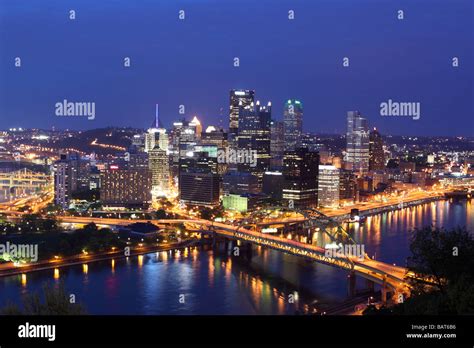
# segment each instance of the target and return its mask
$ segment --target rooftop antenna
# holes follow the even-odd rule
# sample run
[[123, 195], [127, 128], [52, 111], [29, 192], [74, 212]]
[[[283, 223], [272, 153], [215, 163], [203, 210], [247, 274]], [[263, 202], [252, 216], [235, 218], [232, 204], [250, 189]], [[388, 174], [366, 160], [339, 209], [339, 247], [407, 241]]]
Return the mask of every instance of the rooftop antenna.
[[159, 105], [157, 102], [156, 107], [155, 123], [156, 123], [155, 125], [158, 130], [159, 126]]

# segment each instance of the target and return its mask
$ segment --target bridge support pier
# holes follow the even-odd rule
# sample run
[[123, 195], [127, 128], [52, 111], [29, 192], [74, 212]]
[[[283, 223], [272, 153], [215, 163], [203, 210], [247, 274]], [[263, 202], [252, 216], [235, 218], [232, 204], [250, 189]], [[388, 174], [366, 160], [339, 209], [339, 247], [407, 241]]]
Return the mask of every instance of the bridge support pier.
[[383, 304], [386, 304], [388, 300], [390, 297], [390, 289], [387, 287], [385, 279], [384, 279], [381, 290], [381, 300]]
[[349, 297], [353, 297], [355, 296], [356, 284], [356, 278], [355, 271], [350, 271], [348, 277], [348, 295]]

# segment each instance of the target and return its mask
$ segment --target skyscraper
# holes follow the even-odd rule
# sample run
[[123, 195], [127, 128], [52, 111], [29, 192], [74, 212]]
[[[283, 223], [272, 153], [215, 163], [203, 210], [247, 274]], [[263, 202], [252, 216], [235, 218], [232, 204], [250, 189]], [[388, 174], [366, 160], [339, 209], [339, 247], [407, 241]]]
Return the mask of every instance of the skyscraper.
[[195, 130], [195, 134], [197, 139], [201, 139], [202, 130], [202, 126], [200, 122], [197, 117], [198, 116], [194, 116], [194, 117], [190, 123], [189, 121], [189, 127], [193, 127]]
[[263, 173], [269, 169], [271, 156], [270, 151], [271, 104], [269, 101], [267, 106], [262, 106], [258, 100], [255, 106], [252, 104], [241, 111], [240, 115], [238, 139], [238, 149], [246, 149], [250, 151], [255, 151], [256, 155], [256, 163], [244, 163], [238, 166], [240, 171], [247, 171], [258, 177], [260, 185], [263, 177]]
[[351, 171], [343, 169], [340, 169], [339, 176], [340, 180], [339, 181], [339, 201], [343, 200], [349, 203], [353, 203], [357, 198], [357, 186], [355, 174]]
[[346, 169], [362, 174], [367, 172], [369, 168], [369, 132], [366, 118], [362, 117], [358, 111], [349, 111], [347, 114], [347, 125], [346, 140], [347, 144], [346, 151]]
[[255, 194], [260, 191], [258, 183], [258, 178], [250, 173], [246, 172], [241, 172], [231, 171], [222, 176], [223, 186], [223, 192], [225, 195], [234, 194], [240, 194], [238, 195], [249, 193]]
[[155, 195], [160, 196], [166, 195], [169, 189], [170, 183], [170, 174], [169, 157], [166, 151], [157, 146], [149, 152], [149, 168], [152, 174], [152, 190]]
[[282, 171], [269, 171], [264, 173], [263, 180], [263, 185], [262, 189], [263, 193], [269, 196], [273, 199], [280, 201], [282, 198], [282, 194], [284, 182], [284, 177]]
[[381, 170], [385, 168], [385, 157], [383, 147], [383, 141], [381, 136], [379, 132], [374, 127], [374, 130], [370, 132], [369, 139], [369, 170], [373, 171], [374, 170]]
[[284, 129], [284, 123], [281, 121], [272, 120], [271, 123], [271, 131], [270, 129], [271, 137], [270, 146], [271, 162], [270, 164], [271, 168], [281, 168], [283, 164], [283, 156], [285, 148]]
[[69, 206], [70, 197], [71, 193], [69, 175], [69, 163], [65, 159], [65, 155], [62, 155], [60, 160], [54, 163], [53, 167], [54, 179], [54, 203], [60, 206], [64, 209], [67, 209]]
[[166, 134], [166, 130], [161, 124], [159, 119], [158, 108], [158, 104], [156, 104], [156, 112], [154, 121], [151, 127], [147, 131], [144, 138], [145, 146], [145, 152], [148, 152], [155, 148], [155, 145], [157, 145], [164, 150], [168, 150], [168, 135]]
[[288, 151], [293, 151], [301, 146], [302, 129], [303, 121], [303, 106], [301, 102], [297, 100], [290, 100], [285, 103], [284, 108], [284, 128], [285, 150]]
[[339, 185], [340, 187], [339, 169], [331, 165], [319, 165], [318, 188], [318, 206], [323, 207], [337, 207], [339, 204]]
[[192, 172], [181, 172], [179, 180], [179, 188], [180, 200], [187, 204], [202, 206], [215, 206], [219, 204], [219, 176], [213, 173], [197, 171]]
[[144, 151], [148, 153], [150, 151], [155, 147], [156, 141], [156, 135], [157, 129], [151, 128], [153, 129], [148, 129], [147, 133], [145, 133], [145, 144]]
[[254, 96], [255, 92], [252, 90], [230, 90], [230, 99], [229, 122], [229, 137], [231, 141], [238, 134], [239, 124], [239, 117], [241, 109], [245, 108], [254, 102]]
[[159, 146], [162, 150], [166, 151], [168, 150], [169, 142], [169, 138], [167, 133], [166, 135], [166, 129], [162, 128], [158, 129], [152, 128], [150, 128], [145, 135], [145, 152], [148, 152], [155, 148], [155, 146]]
[[284, 177], [283, 192], [282, 199], [289, 201], [293, 201], [294, 206], [311, 207], [317, 206], [318, 198], [318, 190], [319, 154], [316, 152], [312, 152], [305, 148], [300, 148], [293, 151], [285, 152], [283, 163], [283, 173]]
[[148, 168], [132, 169], [124, 169], [117, 165], [111, 165], [109, 168], [101, 172], [101, 186], [100, 197], [104, 205], [109, 206], [132, 207], [147, 207], [151, 202], [151, 174]]
[[56, 204], [61, 206], [66, 209], [69, 205], [71, 197], [74, 192], [85, 191], [90, 190], [90, 182], [91, 166], [89, 160], [81, 158], [79, 154], [75, 153], [60, 155], [60, 160], [56, 161], [53, 166], [55, 198], [54, 196], [55, 205]]

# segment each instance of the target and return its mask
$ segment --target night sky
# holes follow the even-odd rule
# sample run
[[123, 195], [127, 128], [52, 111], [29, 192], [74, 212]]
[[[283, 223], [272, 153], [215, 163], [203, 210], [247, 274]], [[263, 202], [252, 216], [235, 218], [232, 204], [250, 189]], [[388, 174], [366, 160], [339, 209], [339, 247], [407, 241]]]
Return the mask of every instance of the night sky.
[[[282, 119], [284, 100], [298, 97], [304, 104], [304, 130], [318, 133], [344, 133], [347, 110], [360, 110], [383, 134], [418, 135], [474, 135], [474, 48], [474, 1], [470, 0], [122, 0], [0, 0], [0, 130], [12, 127], [65, 128], [82, 129], [116, 126], [148, 127], [154, 118], [155, 103], [159, 103], [161, 120], [167, 128], [179, 117], [178, 106], [184, 103], [188, 119], [196, 113], [204, 124], [228, 125], [228, 95], [231, 88], [254, 89], [261, 102], [273, 101], [273, 118]], [[96, 119], [56, 117], [54, 104], [63, 100], [96, 102]], [[388, 100], [421, 103], [421, 118], [397, 117], [387, 118], [379, 115], [379, 104]], [[123, 67], [123, 57], [131, 57], [131, 68]], [[342, 67], [342, 57], [350, 57], [350, 68]], [[459, 68], [452, 68], [452, 57], [459, 57]], [[405, 20], [397, 20], [398, 9], [404, 10]], [[240, 57], [240, 68], [233, 67], [233, 57]], [[21, 69], [14, 66], [15, 56], [22, 59]], [[185, 21], [178, 19], [179, 9], [185, 10]], [[69, 20], [70, 9], [76, 10], [76, 20]], [[288, 20], [289, 9], [295, 10], [295, 20]]]

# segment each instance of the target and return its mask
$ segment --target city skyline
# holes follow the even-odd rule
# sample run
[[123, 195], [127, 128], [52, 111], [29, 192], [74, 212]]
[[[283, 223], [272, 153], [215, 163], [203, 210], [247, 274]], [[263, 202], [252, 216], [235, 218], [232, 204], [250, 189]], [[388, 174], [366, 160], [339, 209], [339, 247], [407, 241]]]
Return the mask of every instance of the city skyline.
[[[0, 1], [0, 320], [4, 320], [6, 343], [53, 342], [99, 340], [137, 345], [150, 336], [153, 342], [172, 341], [212, 344], [202, 332], [233, 329], [232, 316], [245, 316], [246, 320], [269, 321], [296, 333], [292, 336], [273, 334], [260, 336], [257, 344], [287, 341], [290, 346], [305, 336], [312, 342], [364, 343], [417, 342], [466, 343], [470, 332], [465, 318], [474, 313], [474, 61], [473, 0], [276, 0], [82, 1], [46, 0]], [[69, 334], [80, 322], [91, 320], [90, 336]], [[102, 323], [104, 318], [125, 335], [105, 334]], [[337, 323], [346, 333], [340, 337], [324, 334]], [[128, 335], [149, 328], [167, 335]], [[291, 319], [278, 322], [280, 316], [300, 317], [292, 329]], [[317, 326], [323, 335], [303, 335]], [[428, 314], [429, 322], [418, 322]]]
[[[167, 128], [179, 117], [179, 107], [184, 104], [186, 116], [196, 115], [206, 123], [227, 127], [228, 91], [234, 88], [255, 90], [261, 100], [273, 101], [273, 118], [283, 121], [284, 103], [289, 99], [300, 99], [305, 105], [304, 132], [344, 134], [345, 123], [342, 117], [348, 110], [358, 110], [384, 134], [451, 136], [466, 135], [466, 125], [472, 124], [474, 107], [472, 97], [472, 62], [469, 1], [462, 0], [446, 8], [440, 1], [431, 1], [429, 8], [421, 1], [404, 5], [405, 19], [397, 20], [397, 9], [363, 1], [341, 7], [323, 2], [305, 4], [305, 11], [298, 3], [278, 2], [269, 7], [266, 0], [252, 5], [254, 18], [245, 17], [244, 10], [233, 3], [223, 4], [212, 2], [217, 12], [209, 13], [199, 4], [184, 1], [181, 7], [175, 4], [150, 4], [152, 14], [144, 18], [140, 11], [120, 2], [110, 16], [90, 17], [91, 3], [86, 1], [77, 6], [77, 19], [68, 23], [68, 8], [58, 2], [52, 2], [52, 12], [43, 12], [19, 3], [6, 3], [1, 32], [0, 74], [5, 77], [0, 84], [0, 128], [31, 127], [86, 129], [114, 126], [148, 125], [156, 103], [160, 103], [160, 118]], [[57, 117], [54, 113], [54, 104], [63, 100], [96, 102], [96, 119]], [[380, 104], [389, 100], [421, 103], [421, 117], [417, 120], [404, 117], [384, 117], [380, 115]], [[88, 41], [100, 28], [107, 28], [97, 38], [107, 43], [103, 47]], [[26, 21], [34, 30], [25, 35], [20, 21]], [[178, 11], [182, 6], [188, 16], [182, 21], [178, 19]], [[295, 19], [291, 22], [287, 17], [289, 7], [295, 11]], [[41, 42], [43, 54], [39, 56], [35, 53], [38, 48], [36, 41]], [[109, 49], [118, 42], [129, 49]], [[110, 9], [106, 4], [96, 10], [101, 14]], [[130, 23], [128, 29], [118, 26], [125, 19]], [[360, 19], [357, 26], [350, 24], [355, 15]], [[130, 67], [124, 67], [124, 57], [130, 58]], [[14, 66], [16, 57], [21, 58], [21, 67]], [[337, 26], [328, 19], [334, 16], [338, 16]], [[373, 31], [373, 27], [384, 27], [386, 31]], [[314, 37], [308, 33], [332, 33]], [[61, 31], [53, 29], [66, 24], [66, 29]], [[234, 67], [234, 58], [239, 58], [239, 67]], [[453, 67], [453, 57], [458, 58], [458, 65]], [[415, 48], [410, 42], [416, 39], [419, 45]], [[344, 58], [349, 58], [349, 66], [344, 66]], [[48, 42], [41, 41], [42, 36], [49, 36]], [[317, 22], [308, 14], [317, 14]], [[190, 27], [200, 29], [194, 35]], [[164, 30], [170, 35], [163, 37]]]

